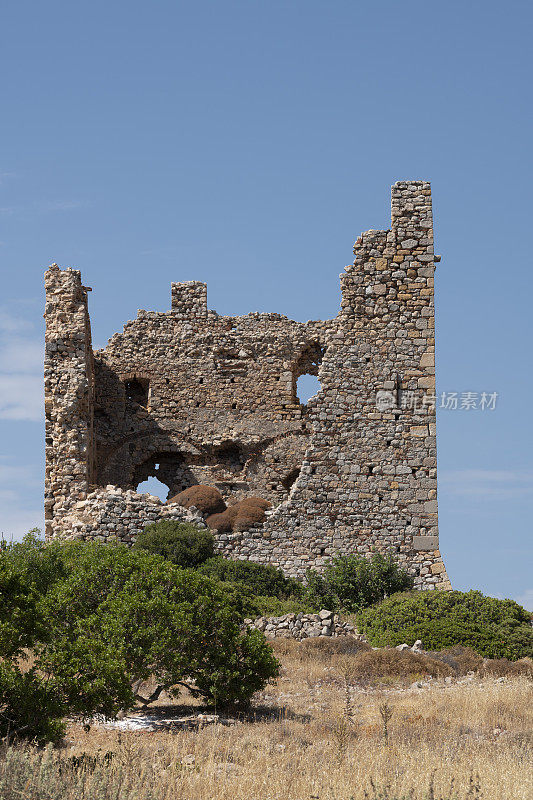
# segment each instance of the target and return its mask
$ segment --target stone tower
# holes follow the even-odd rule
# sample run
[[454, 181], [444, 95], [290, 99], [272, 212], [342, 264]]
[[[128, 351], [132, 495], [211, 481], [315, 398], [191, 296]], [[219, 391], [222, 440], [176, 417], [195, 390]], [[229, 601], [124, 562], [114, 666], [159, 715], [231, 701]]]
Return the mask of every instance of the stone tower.
[[[341, 276], [342, 306], [335, 320], [298, 323], [278, 314], [254, 314], [226, 318], [207, 308], [207, 286], [199, 282], [173, 283], [170, 312], [141, 312], [100, 351], [92, 352], [86, 289], [78, 271], [53, 266], [46, 272], [46, 535], [52, 537], [132, 541], [149, 521], [162, 517], [185, 518], [185, 509], [136, 492], [137, 486], [153, 474], [169, 487], [169, 496], [198, 483], [217, 487], [229, 504], [253, 494], [273, 502], [265, 523], [216, 537], [219, 550], [227, 556], [277, 564], [290, 574], [302, 575], [309, 566], [318, 568], [335, 553], [392, 551], [411, 571], [419, 588], [450, 588], [438, 547], [435, 406], [434, 274], [435, 264], [430, 183], [406, 180], [392, 186], [392, 229], [366, 232], [355, 242], [355, 260]], [[305, 406], [297, 397], [297, 379], [306, 373], [319, 376], [321, 389]]]

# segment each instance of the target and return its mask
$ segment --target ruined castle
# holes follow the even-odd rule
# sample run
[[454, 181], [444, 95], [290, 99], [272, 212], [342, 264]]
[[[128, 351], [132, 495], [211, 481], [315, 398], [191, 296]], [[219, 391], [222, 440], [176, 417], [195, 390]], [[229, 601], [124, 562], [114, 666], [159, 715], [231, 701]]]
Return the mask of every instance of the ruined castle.
[[[197, 483], [218, 488], [228, 505], [254, 494], [273, 503], [264, 522], [252, 525], [249, 530], [215, 534], [218, 550], [226, 556], [275, 564], [291, 575], [303, 575], [308, 567], [318, 568], [335, 553], [391, 552], [411, 571], [419, 588], [450, 588], [438, 545], [434, 333], [434, 254], [430, 183], [423, 181], [401, 181], [392, 186], [392, 223], [390, 231], [369, 230], [355, 241], [355, 260], [341, 275], [342, 307], [334, 320], [300, 323], [275, 313], [251, 313], [240, 317], [222, 316], [207, 308], [207, 284], [196, 282], [172, 283], [170, 312], [141, 311], [100, 350], [92, 351], [87, 288], [82, 284], [80, 271], [52, 266], [46, 272], [46, 343], [45, 366], [46, 464], [45, 507], [46, 537], [132, 542], [148, 523], [161, 518], [203, 520], [198, 513], [135, 490], [151, 475], [169, 486], [169, 497]], [[304, 374], [318, 375], [321, 390], [304, 405], [297, 396], [297, 379]]]

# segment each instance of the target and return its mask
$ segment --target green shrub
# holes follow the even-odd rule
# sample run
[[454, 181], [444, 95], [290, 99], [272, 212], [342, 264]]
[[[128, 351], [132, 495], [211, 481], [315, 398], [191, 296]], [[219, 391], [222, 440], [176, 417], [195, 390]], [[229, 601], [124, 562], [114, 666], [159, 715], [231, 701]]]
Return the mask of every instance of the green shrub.
[[484, 657], [516, 659], [533, 656], [533, 633], [528, 612], [512, 600], [502, 600], [484, 596], [481, 592], [472, 590], [468, 592], [452, 591], [428, 591], [398, 594], [371, 608], [361, 611], [357, 616], [357, 626], [375, 647], [392, 646], [404, 643], [412, 645], [416, 639], [421, 639], [425, 650], [439, 650], [459, 645], [470, 647]]
[[[241, 631], [240, 624], [249, 607], [250, 597], [236, 586], [226, 586], [190, 570], [181, 569], [159, 556], [117, 545], [76, 542], [34, 543], [28, 549], [28, 568], [21, 548], [3, 548], [0, 558], [0, 734], [55, 741], [62, 731], [61, 719], [68, 714], [84, 718], [99, 713], [112, 718], [118, 711], [131, 709], [136, 701], [134, 686], [153, 676], [159, 685], [150, 700], [156, 699], [163, 690], [176, 694], [183, 685], [195, 694], [219, 705], [247, 703], [252, 694], [277, 675], [279, 666], [263, 635], [256, 631]], [[16, 663], [25, 648], [31, 648], [35, 663], [25, 674]], [[44, 590], [38, 593], [32, 580], [39, 572], [39, 557], [48, 576]], [[50, 563], [62, 565], [52, 574]]]
[[299, 581], [285, 576], [282, 571], [271, 565], [264, 565], [246, 560], [230, 560], [219, 556], [206, 561], [199, 569], [200, 573], [221, 581], [228, 581], [245, 585], [252, 591], [254, 595], [273, 597], [283, 600], [293, 597], [301, 597], [303, 593], [303, 586]]
[[49, 587], [59, 571], [50, 568], [53, 561], [43, 554], [42, 571], [38, 568], [39, 554], [42, 549], [42, 544], [33, 531], [22, 542], [8, 546], [4, 541], [0, 547], [0, 738], [5, 742], [22, 737], [33, 740], [40, 744], [47, 741], [58, 741], [65, 730], [61, 721], [63, 709], [53, 680], [46, 680], [34, 667], [24, 670], [22, 665], [27, 651], [48, 638], [49, 628], [47, 618], [40, 607], [41, 595], [38, 588]]
[[275, 597], [263, 596], [257, 596], [253, 598], [257, 616], [278, 617], [286, 614], [293, 613], [297, 614], [301, 612], [305, 614], [315, 613], [316, 609], [303, 600], [296, 598], [281, 600]]
[[171, 520], [162, 520], [146, 527], [143, 532], [138, 536], [134, 547], [162, 557], [179, 567], [188, 568], [195, 568], [214, 556], [214, 538], [210, 530], [198, 528], [195, 524], [179, 522]]
[[413, 578], [399, 566], [391, 555], [385, 556], [375, 552], [370, 558], [354, 555], [338, 555], [327, 564], [322, 575], [309, 569], [306, 575], [307, 596], [312, 605], [331, 610], [343, 610], [349, 612], [354, 612], [380, 601], [385, 597], [413, 587]]
[[62, 720], [66, 710], [61, 701], [61, 694], [55, 682], [43, 677], [33, 668], [23, 672], [18, 665], [6, 662], [0, 662], [0, 738], [7, 744], [13, 739], [26, 739], [42, 744], [49, 742], [58, 743], [64, 734], [66, 726]]
[[28, 532], [21, 542], [8, 543], [4, 540], [0, 542], [0, 563], [4, 564], [4, 569], [8, 569], [17, 573], [31, 590], [39, 595], [44, 594], [53, 583], [66, 575], [66, 568], [62, 558], [60, 548], [54, 547], [46, 547], [43, 539], [39, 536], [40, 531], [37, 527]]
[[[110, 685], [124, 673], [130, 685], [154, 675], [163, 690], [179, 684], [188, 686], [192, 692], [218, 704], [244, 703], [277, 672], [277, 664], [265, 640], [240, 631], [242, 615], [241, 598], [237, 599], [216, 582], [189, 570], [183, 570], [157, 556], [119, 546], [71, 543], [62, 546], [67, 554], [71, 575], [53, 587], [46, 599], [50, 613], [57, 617], [55, 648], [49, 648], [49, 662], [55, 667], [54, 654], [58, 651], [61, 663], [71, 641], [92, 643], [95, 639], [113, 659], [108, 662]], [[104, 651], [100, 654], [90, 645], [95, 660], [94, 677], [98, 676]], [[80, 660], [76, 674], [86, 670]], [[123, 689], [117, 685], [117, 699]]]

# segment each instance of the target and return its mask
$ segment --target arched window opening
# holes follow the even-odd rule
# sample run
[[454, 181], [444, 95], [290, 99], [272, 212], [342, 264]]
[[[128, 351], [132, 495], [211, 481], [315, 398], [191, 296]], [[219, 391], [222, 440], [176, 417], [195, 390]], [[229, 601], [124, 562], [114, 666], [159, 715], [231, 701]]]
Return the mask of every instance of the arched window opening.
[[148, 492], [159, 497], [164, 501], [174, 496], [186, 488], [198, 482], [180, 453], [172, 453], [158, 452], [141, 462], [134, 468], [131, 479], [130, 487], [138, 492]]
[[149, 399], [150, 383], [147, 378], [141, 378], [135, 377], [124, 381], [125, 391], [127, 399], [140, 405], [147, 407]]
[[158, 497], [163, 502], [167, 502], [169, 491], [169, 487], [153, 476], [149, 476], [148, 479], [142, 482], [137, 486], [136, 491], [140, 494], [147, 493]]

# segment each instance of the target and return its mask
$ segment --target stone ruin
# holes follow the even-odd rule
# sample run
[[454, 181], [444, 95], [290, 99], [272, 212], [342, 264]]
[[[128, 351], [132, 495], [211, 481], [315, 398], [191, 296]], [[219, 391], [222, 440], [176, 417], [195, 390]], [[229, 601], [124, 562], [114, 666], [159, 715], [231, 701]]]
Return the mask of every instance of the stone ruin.
[[[290, 575], [302, 576], [307, 568], [319, 568], [336, 553], [392, 552], [415, 577], [415, 585], [421, 589], [450, 588], [438, 545], [434, 333], [434, 254], [430, 183], [423, 181], [401, 181], [392, 186], [392, 227], [386, 231], [369, 230], [354, 243], [355, 260], [341, 275], [342, 305], [335, 320], [297, 322], [277, 313], [251, 313], [244, 316], [221, 316], [207, 306], [207, 284], [194, 281], [173, 283], [170, 312], [141, 311], [100, 350], [92, 351], [87, 288], [82, 284], [80, 271], [52, 266], [46, 271], [46, 342], [45, 369], [46, 457], [45, 510], [47, 538], [74, 538], [131, 543], [149, 522], [163, 518], [206, 521], [200, 511], [135, 491], [151, 475], [169, 487], [169, 498], [198, 483], [218, 489], [228, 507], [252, 495], [271, 502], [264, 521], [251, 523], [246, 530], [214, 531], [218, 550], [226, 556], [277, 565]], [[318, 377], [321, 389], [304, 405], [297, 396], [297, 378], [306, 374]]]

